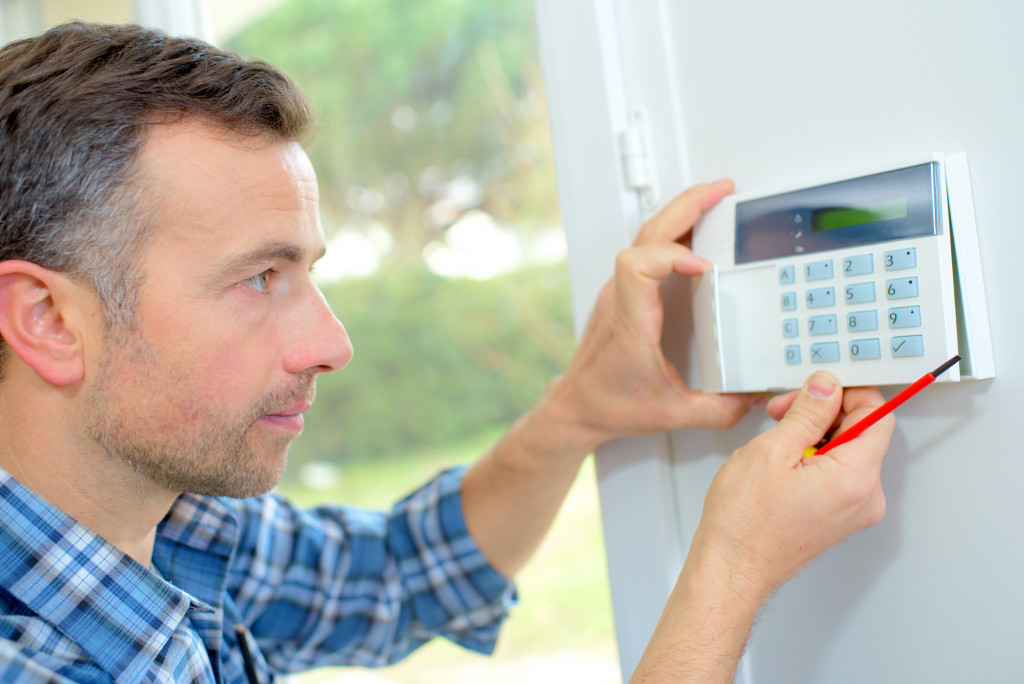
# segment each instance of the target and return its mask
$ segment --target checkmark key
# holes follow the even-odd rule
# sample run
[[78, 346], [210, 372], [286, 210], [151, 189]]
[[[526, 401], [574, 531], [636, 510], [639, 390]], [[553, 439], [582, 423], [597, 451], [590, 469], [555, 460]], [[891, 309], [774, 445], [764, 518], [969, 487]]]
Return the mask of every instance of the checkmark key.
[[890, 339], [890, 347], [892, 356], [896, 358], [903, 357], [918, 357], [924, 355], [924, 343], [922, 335], [913, 335], [909, 336], [904, 336], [894, 337]]

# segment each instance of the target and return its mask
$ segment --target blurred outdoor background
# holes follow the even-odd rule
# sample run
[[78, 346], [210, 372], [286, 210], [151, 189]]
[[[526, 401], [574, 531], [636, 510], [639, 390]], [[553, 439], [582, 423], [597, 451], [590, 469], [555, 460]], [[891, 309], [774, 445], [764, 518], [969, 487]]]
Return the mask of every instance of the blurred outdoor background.
[[[573, 348], [569, 293], [542, 79], [530, 0], [286, 0], [223, 39], [225, 47], [281, 66], [311, 95], [320, 116], [320, 132], [307, 146], [320, 182], [322, 216], [330, 248], [317, 273], [326, 296], [351, 335], [356, 351], [352, 364], [340, 373], [322, 378], [304, 436], [294, 444], [282, 492], [303, 504], [336, 501], [377, 508], [386, 507], [443, 467], [477, 458], [540, 395], [549, 379], [563, 368]], [[555, 682], [619, 683], [593, 469], [587, 464], [550, 538], [520, 580], [520, 604], [503, 632], [495, 659], [482, 658], [440, 641], [428, 645], [402, 665], [376, 672], [328, 670], [299, 677], [302, 682], [433, 684]]]
[[[184, 17], [204, 37], [227, 48], [283, 67], [311, 97], [319, 112], [319, 133], [306, 145], [318, 173], [328, 253], [315, 270], [318, 282], [355, 343], [355, 360], [340, 373], [322, 377], [304, 435], [293, 445], [281, 492], [304, 505], [333, 502], [384, 509], [443, 468], [476, 459], [540, 396], [548, 380], [563, 368], [574, 347], [565, 254], [531, 0], [0, 0], [0, 37], [7, 41], [70, 19], [115, 23], [150, 18]], [[503, 631], [495, 658], [484, 658], [443, 642], [430, 643], [401, 665], [377, 671], [331, 669], [291, 678], [293, 682], [355, 684], [472, 684], [620, 683], [593, 467], [587, 462], [550, 537], [519, 580], [520, 603]]]

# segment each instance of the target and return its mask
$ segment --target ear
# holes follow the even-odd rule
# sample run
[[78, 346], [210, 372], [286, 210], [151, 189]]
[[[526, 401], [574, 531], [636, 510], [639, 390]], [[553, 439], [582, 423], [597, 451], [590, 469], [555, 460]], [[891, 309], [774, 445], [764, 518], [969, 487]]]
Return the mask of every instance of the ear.
[[94, 316], [86, 310], [90, 301], [95, 302], [96, 298], [92, 291], [62, 274], [25, 261], [9, 260], [0, 262], [0, 335], [13, 353], [47, 382], [61, 386], [72, 384], [82, 379], [85, 372], [84, 343], [89, 331], [84, 329]]

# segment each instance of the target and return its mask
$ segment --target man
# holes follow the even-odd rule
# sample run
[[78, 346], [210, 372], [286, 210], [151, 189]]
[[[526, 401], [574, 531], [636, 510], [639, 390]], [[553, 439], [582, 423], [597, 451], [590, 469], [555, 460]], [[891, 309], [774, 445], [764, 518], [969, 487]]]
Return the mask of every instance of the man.
[[[747, 412], [757, 397], [707, 395], [688, 389], [661, 353], [660, 279], [699, 274], [708, 266], [675, 241], [732, 186], [727, 180], [691, 188], [641, 229], [636, 245], [621, 254], [571, 364], [533, 408], [474, 467], [443, 473], [384, 516], [331, 507], [305, 513], [266, 493], [280, 478], [289, 442], [300, 432], [318, 374], [341, 369], [353, 355], [349, 340], [309, 276], [323, 249], [314, 173], [298, 142], [311, 123], [309, 108], [293, 83], [271, 67], [139, 28], [69, 24], [0, 50], [0, 598], [0, 668], [4, 681], [268, 682], [273, 673], [331, 664], [378, 665], [394, 661], [437, 634], [487, 652], [510, 602], [512, 579], [540, 543], [585, 456], [607, 439], [684, 427], [729, 428]], [[867, 413], [882, 400], [873, 389], [841, 390], [830, 375], [818, 373], [799, 392], [772, 400], [767, 409], [781, 423], [729, 457], [712, 484], [688, 560], [634, 681], [730, 681], [756, 611], [771, 592], [829, 546], [880, 519], [885, 507], [878, 475], [893, 423], [886, 420], [828, 456], [800, 460], [805, 447]]]

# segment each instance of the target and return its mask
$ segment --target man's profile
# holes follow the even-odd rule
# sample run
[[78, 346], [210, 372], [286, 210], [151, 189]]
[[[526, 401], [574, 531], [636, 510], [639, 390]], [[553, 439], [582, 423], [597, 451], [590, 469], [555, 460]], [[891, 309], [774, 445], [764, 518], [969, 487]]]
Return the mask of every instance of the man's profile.
[[[750, 409], [757, 397], [703, 394], [686, 386], [660, 351], [662, 278], [699, 275], [707, 265], [677, 242], [702, 213], [732, 189], [728, 180], [694, 187], [673, 200], [620, 256], [570, 365], [501, 440], [472, 467], [443, 472], [385, 514], [329, 506], [306, 512], [267, 492], [280, 478], [290, 443], [301, 431], [318, 374], [342, 369], [353, 356], [348, 337], [310, 277], [311, 266], [324, 252], [315, 174], [300, 144], [313, 119], [303, 93], [280, 71], [189, 39], [171, 38], [147, 29], [71, 23], [0, 49], [0, 519], [0, 674], [12, 681], [247, 681], [243, 642], [249, 641], [258, 678], [330, 664], [381, 665], [396, 661], [436, 635], [487, 653], [514, 598], [512, 580], [543, 538], [583, 460], [598, 444], [617, 437], [688, 427], [730, 428]], [[732, 455], [712, 484], [691, 553], [635, 679], [640, 682], [730, 678], [757, 609], [770, 593], [825, 549], [880, 519], [885, 507], [878, 472], [893, 425], [885, 421], [827, 458], [799, 459], [837, 421], [855, 421], [881, 401], [873, 389], [842, 390], [828, 374], [814, 374], [801, 392], [774, 399], [767, 409], [780, 423]]]

